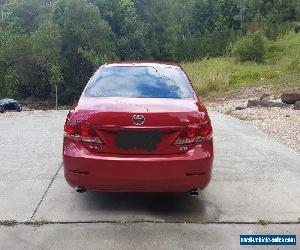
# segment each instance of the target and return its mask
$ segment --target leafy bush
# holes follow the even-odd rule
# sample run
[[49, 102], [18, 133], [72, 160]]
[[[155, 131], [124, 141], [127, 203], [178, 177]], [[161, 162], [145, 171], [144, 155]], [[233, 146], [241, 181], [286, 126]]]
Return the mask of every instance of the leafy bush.
[[283, 47], [277, 44], [273, 41], [268, 41], [266, 46], [266, 50], [265, 59], [272, 60], [279, 59], [280, 57], [280, 56], [284, 50]]
[[264, 61], [266, 50], [265, 38], [264, 37], [261, 33], [257, 32], [258, 33], [249, 34], [243, 37], [234, 44], [232, 50], [232, 54], [237, 60], [241, 62], [250, 61], [260, 63]]

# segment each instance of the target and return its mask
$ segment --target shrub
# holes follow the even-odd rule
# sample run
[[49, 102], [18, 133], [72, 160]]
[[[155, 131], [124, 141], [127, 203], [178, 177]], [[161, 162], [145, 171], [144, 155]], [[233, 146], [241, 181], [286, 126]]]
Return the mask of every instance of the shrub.
[[234, 44], [232, 50], [232, 54], [239, 62], [251, 61], [259, 63], [263, 62], [265, 57], [266, 50], [265, 39], [263, 35], [261, 33], [257, 32], [258, 33], [249, 34], [243, 37]]
[[283, 47], [277, 44], [273, 41], [268, 41], [266, 47], [265, 59], [273, 60], [278, 59], [279, 59], [281, 54], [282, 54], [284, 50]]

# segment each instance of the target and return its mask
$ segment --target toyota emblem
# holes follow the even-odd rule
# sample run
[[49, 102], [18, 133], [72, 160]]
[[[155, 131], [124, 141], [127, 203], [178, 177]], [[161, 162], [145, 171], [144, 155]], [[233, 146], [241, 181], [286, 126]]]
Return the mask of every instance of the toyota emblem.
[[134, 125], [138, 125], [139, 126], [143, 125], [145, 121], [145, 117], [142, 115], [133, 115], [132, 120]]

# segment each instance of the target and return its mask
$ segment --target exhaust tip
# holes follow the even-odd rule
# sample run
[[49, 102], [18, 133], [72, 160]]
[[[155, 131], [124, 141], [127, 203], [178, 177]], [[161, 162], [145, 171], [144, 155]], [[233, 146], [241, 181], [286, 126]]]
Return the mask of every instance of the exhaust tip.
[[86, 188], [82, 187], [80, 187], [76, 186], [75, 189], [75, 191], [79, 193], [83, 193], [87, 191]]
[[196, 188], [189, 191], [189, 193], [190, 195], [194, 197], [199, 195], [199, 190], [200, 189]]

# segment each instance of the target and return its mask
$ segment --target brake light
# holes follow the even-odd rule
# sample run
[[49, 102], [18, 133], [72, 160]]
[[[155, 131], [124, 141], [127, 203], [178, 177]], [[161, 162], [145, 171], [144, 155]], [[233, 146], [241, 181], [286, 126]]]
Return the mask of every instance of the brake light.
[[187, 138], [191, 139], [196, 137], [197, 135], [197, 128], [193, 127], [191, 127], [187, 129]]
[[72, 127], [65, 124], [64, 129], [65, 134], [71, 135], [75, 135], [77, 133], [76, 129]]
[[80, 133], [83, 138], [87, 138], [90, 137], [91, 133], [91, 127], [89, 123], [88, 122], [84, 122], [80, 124], [79, 127]]
[[208, 122], [200, 124], [199, 126], [192, 126], [188, 127], [180, 134], [178, 139], [176, 140], [175, 145], [179, 145], [190, 144], [198, 143], [202, 141], [211, 139], [212, 135], [212, 129], [210, 121], [208, 121]]
[[199, 126], [197, 136], [200, 137], [206, 138], [207, 137], [211, 136], [212, 132], [212, 127], [210, 122], [205, 122], [207, 123], [204, 123]]
[[97, 135], [95, 131], [92, 127], [91, 124], [85, 121], [79, 124], [74, 127], [70, 125], [69, 125], [68, 121], [67, 121], [64, 128], [64, 137], [69, 138], [75, 140], [92, 143], [97, 143], [102, 144], [103, 142]]

